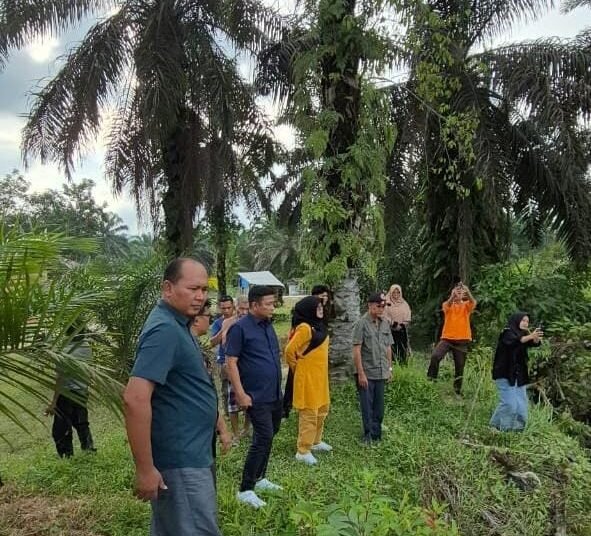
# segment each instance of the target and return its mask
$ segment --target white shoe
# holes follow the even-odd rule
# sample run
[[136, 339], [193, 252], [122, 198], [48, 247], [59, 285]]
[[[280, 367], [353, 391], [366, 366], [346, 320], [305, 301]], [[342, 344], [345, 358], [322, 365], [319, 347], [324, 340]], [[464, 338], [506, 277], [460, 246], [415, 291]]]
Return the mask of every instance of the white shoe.
[[318, 463], [318, 460], [310, 453], [303, 454], [297, 453], [296, 452], [295, 459], [297, 460], [305, 463], [309, 465], [314, 465]]
[[265, 478], [264, 478], [260, 480], [255, 484], [255, 490], [272, 491], [279, 491], [283, 489], [280, 485], [274, 483]]
[[312, 446], [311, 449], [312, 451], [325, 452], [329, 452], [333, 450], [333, 447], [323, 441], [320, 442]]
[[266, 502], [259, 498], [254, 491], [250, 490], [245, 491], [237, 493], [237, 499], [238, 501], [253, 507], [257, 509], [261, 507], [266, 506]]

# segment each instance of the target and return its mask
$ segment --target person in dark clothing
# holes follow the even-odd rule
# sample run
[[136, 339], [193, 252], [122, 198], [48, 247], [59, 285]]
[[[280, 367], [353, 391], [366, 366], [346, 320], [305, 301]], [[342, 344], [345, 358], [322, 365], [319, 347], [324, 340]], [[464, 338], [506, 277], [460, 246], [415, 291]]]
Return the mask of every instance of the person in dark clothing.
[[[73, 429], [76, 430], [80, 442], [81, 450], [96, 452], [89, 425], [87, 404], [88, 398], [88, 385], [79, 379], [74, 379], [65, 366], [59, 366], [57, 372], [56, 385], [52, 401], [45, 411], [45, 415], [53, 415], [52, 436], [54, 440], [57, 452], [60, 457], [70, 457], [74, 454], [73, 445]], [[92, 357], [92, 350], [87, 340], [81, 335], [75, 335], [69, 345], [65, 347], [65, 352], [75, 359], [89, 363]], [[68, 331], [70, 335], [75, 332], [77, 328], [73, 327]]]
[[231, 326], [226, 336], [226, 362], [228, 374], [233, 387], [238, 405], [245, 409], [250, 419], [253, 431], [252, 442], [248, 452], [243, 471], [242, 480], [237, 497], [238, 501], [256, 508], [264, 507], [267, 503], [259, 498], [255, 491], [278, 491], [283, 488], [266, 478], [266, 472], [271, 453], [274, 437], [280, 429], [282, 414], [281, 369], [279, 341], [271, 323], [275, 300], [274, 289], [264, 286], [253, 286], [248, 292], [249, 313]]
[[[320, 299], [324, 309], [324, 313], [322, 321], [328, 329], [329, 317], [329, 310], [330, 290], [328, 286], [324, 285], [316, 285], [312, 288], [311, 295]], [[283, 398], [283, 418], [288, 419], [293, 405], [293, 392], [294, 372], [289, 368]], [[295, 329], [294, 318], [296, 317], [292, 317], [292, 322], [290, 334], [290, 339]]]
[[539, 346], [544, 335], [540, 328], [536, 328], [533, 332], [529, 333], [529, 316], [523, 312], [516, 312], [510, 317], [506, 326], [500, 334], [494, 357], [492, 375], [498, 390], [500, 401], [490, 421], [491, 426], [502, 431], [522, 431], [526, 426], [528, 414], [528, 404], [526, 390], [526, 386], [529, 381], [528, 370], [528, 347]]
[[408, 327], [411, 321], [411, 309], [407, 301], [403, 298], [401, 285], [394, 284], [390, 288], [386, 296], [386, 306], [384, 314], [384, 318], [390, 323], [392, 335], [394, 343], [392, 347], [393, 358], [402, 365], [407, 365], [409, 346], [408, 331]]

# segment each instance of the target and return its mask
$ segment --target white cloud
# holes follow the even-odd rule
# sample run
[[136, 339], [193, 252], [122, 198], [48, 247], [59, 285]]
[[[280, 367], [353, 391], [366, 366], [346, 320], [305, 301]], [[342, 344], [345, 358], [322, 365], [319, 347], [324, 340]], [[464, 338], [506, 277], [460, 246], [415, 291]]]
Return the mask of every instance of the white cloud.
[[24, 119], [21, 118], [14, 114], [0, 112], [0, 153], [12, 153], [19, 154], [20, 143], [21, 137], [20, 138], [21, 131], [24, 126]]
[[35, 39], [26, 49], [29, 56], [35, 63], [45, 63], [54, 58], [57, 49], [59, 48], [60, 44], [59, 40], [54, 37], [48, 36], [44, 36]]

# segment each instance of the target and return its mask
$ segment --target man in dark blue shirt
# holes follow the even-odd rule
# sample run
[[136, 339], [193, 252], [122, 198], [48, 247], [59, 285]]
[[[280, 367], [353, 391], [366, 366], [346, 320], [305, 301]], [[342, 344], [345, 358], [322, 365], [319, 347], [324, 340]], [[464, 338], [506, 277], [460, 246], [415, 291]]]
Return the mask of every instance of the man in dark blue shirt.
[[191, 259], [180, 258], [170, 262], [165, 271], [162, 286], [162, 297], [149, 315], [139, 336], [136, 359], [124, 396], [126, 425], [130, 445], [136, 465], [136, 493], [139, 498], [152, 501], [152, 521], [150, 535], [155, 536], [218, 536], [216, 496], [211, 468], [213, 461], [211, 448], [217, 413], [217, 397], [213, 383], [206, 369], [201, 351], [190, 330], [194, 318], [199, 312], [207, 296], [207, 272], [203, 265]]
[[272, 287], [257, 286], [250, 289], [248, 297], [249, 305], [249, 314], [239, 320], [230, 328], [226, 337], [226, 363], [230, 380], [234, 388], [237, 402], [240, 406], [245, 408], [251, 421], [254, 433], [244, 467], [242, 481], [237, 497], [239, 501], [258, 508], [267, 504], [256, 495], [255, 490], [267, 490], [274, 491], [282, 488], [266, 479], [265, 475], [272, 447], [273, 438], [279, 430], [282, 416], [280, 348], [276, 334], [270, 322], [274, 310], [275, 296]]

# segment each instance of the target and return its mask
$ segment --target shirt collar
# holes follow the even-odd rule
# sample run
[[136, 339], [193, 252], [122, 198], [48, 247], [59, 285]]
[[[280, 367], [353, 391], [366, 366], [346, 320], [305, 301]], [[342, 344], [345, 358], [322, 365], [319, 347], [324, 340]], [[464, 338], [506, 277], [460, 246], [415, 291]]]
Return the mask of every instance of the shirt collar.
[[157, 305], [162, 308], [166, 310], [172, 314], [176, 321], [185, 327], [188, 327], [193, 322], [193, 318], [187, 316], [183, 314], [178, 311], [164, 300], [162, 298], [158, 300]]

